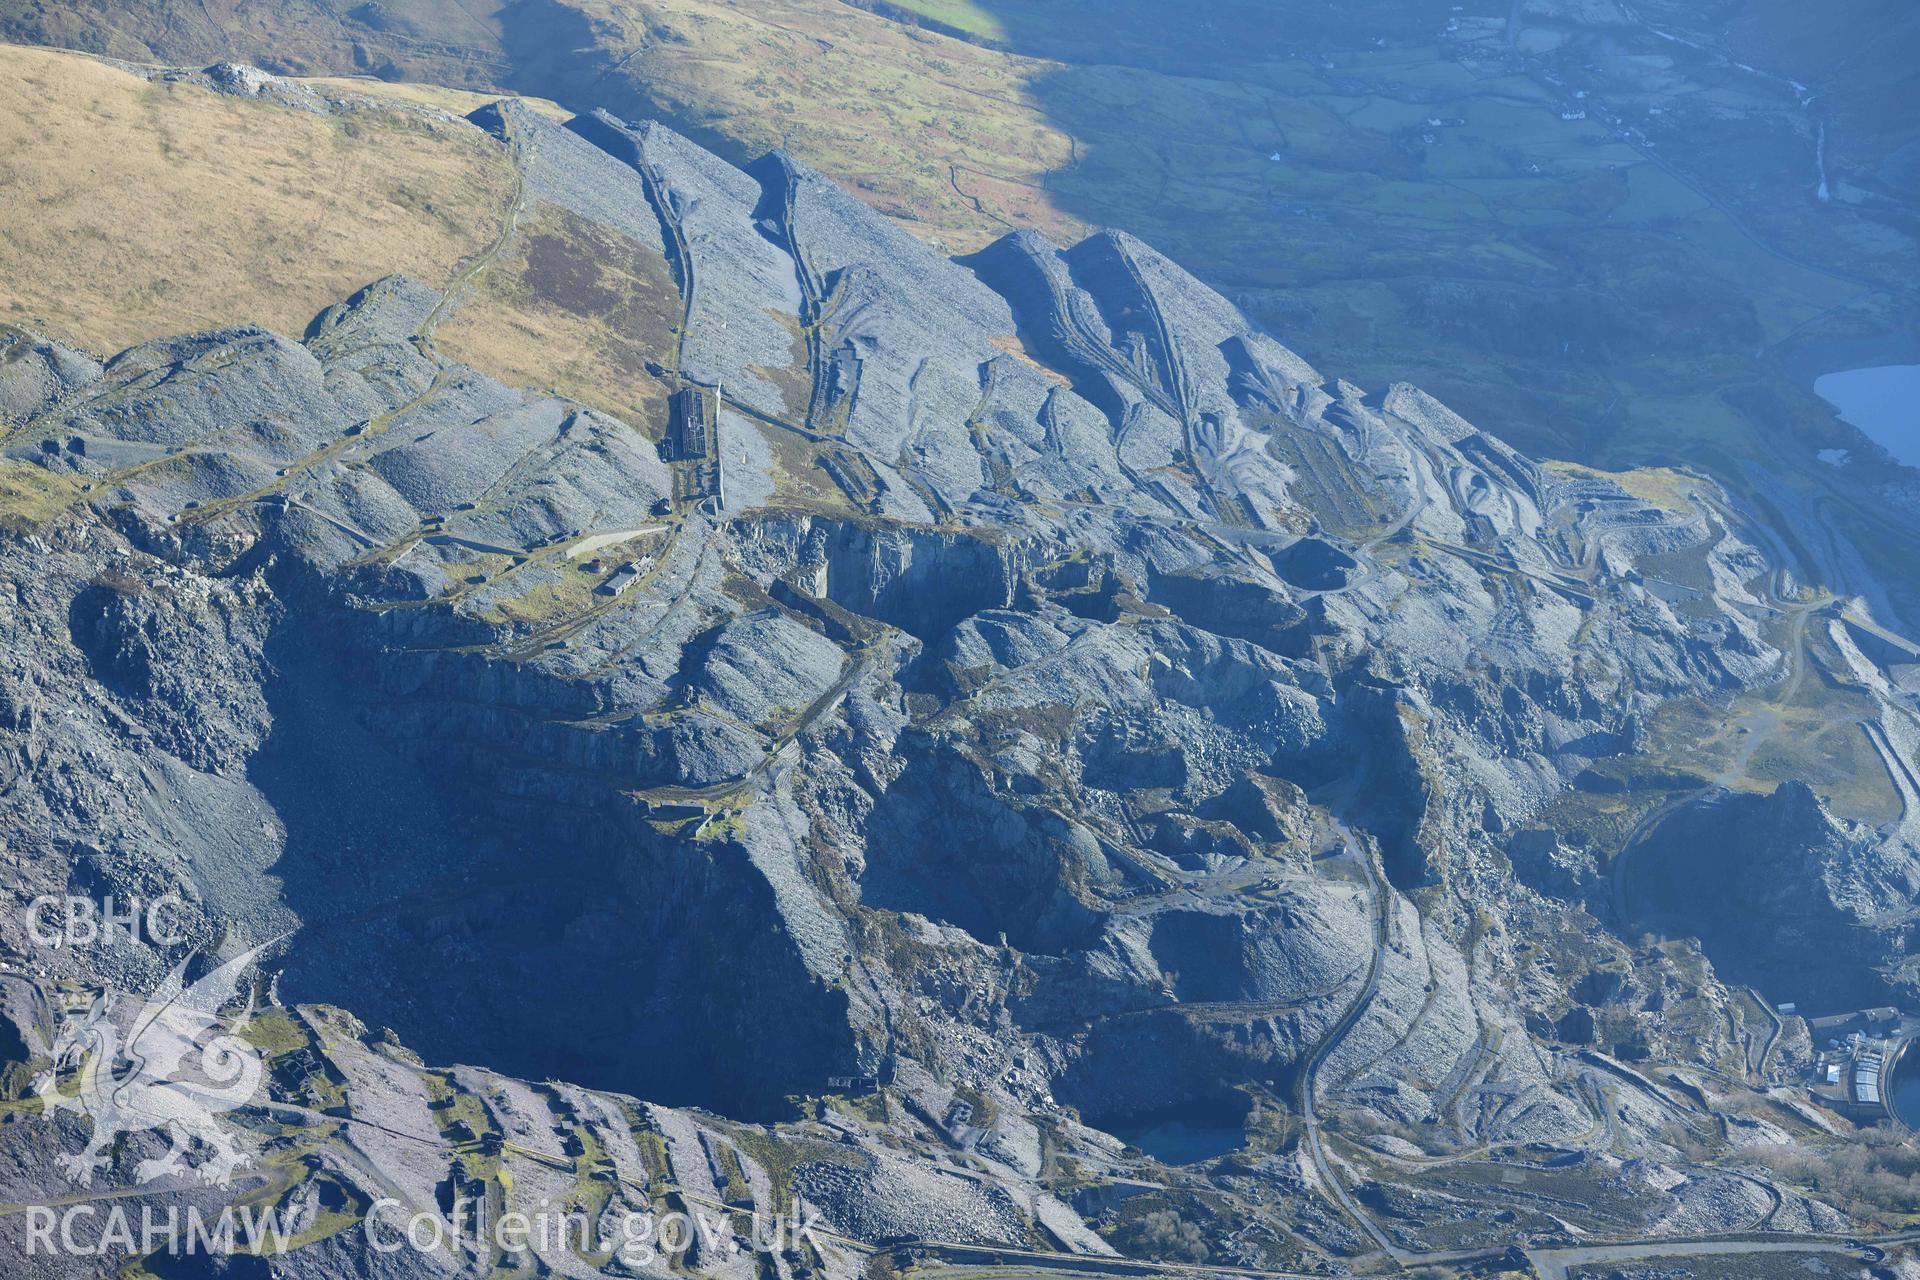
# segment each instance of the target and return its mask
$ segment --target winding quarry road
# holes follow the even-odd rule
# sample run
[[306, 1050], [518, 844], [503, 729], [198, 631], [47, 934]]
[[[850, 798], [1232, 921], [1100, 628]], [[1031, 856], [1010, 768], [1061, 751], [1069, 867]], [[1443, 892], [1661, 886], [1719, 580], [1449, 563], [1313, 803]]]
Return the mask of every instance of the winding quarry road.
[[1818, 1243], [1799, 1240], [1778, 1241], [1708, 1241], [1681, 1243], [1653, 1241], [1637, 1245], [1610, 1245], [1580, 1248], [1527, 1251], [1527, 1256], [1541, 1280], [1569, 1280], [1569, 1268], [1586, 1266], [1602, 1266], [1646, 1260], [1693, 1257], [1724, 1257], [1769, 1254], [1817, 1254], [1838, 1255], [1854, 1262], [1874, 1261], [1878, 1251], [1844, 1243]]
[[1365, 873], [1373, 911], [1374, 952], [1362, 990], [1347, 1011], [1313, 1050], [1300, 1072], [1297, 1102], [1305, 1129], [1306, 1146], [1320, 1185], [1383, 1252], [1396, 1256], [1401, 1252], [1362, 1208], [1333, 1169], [1326, 1154], [1315, 1102], [1318, 1070], [1369, 1007], [1376, 996], [1388, 942], [1390, 899], [1369, 857], [1342, 825], [1339, 830], [1349, 852]]

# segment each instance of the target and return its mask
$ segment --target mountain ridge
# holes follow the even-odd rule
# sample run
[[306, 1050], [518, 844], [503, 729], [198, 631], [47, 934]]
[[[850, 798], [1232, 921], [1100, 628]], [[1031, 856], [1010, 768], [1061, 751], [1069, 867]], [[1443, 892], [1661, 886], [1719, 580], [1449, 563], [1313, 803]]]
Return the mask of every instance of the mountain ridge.
[[[1814, 1050], [1801, 1027], [1753, 1061], [1743, 997], [1716, 973], [1768, 943], [1732, 923], [1696, 944], [1641, 945], [1606, 876], [1645, 834], [1711, 883], [1716, 839], [1773, 821], [1827, 833], [1833, 863], [1880, 863], [1872, 911], [1843, 876], [1807, 881], [1808, 980], [1904, 993], [1902, 879], [1920, 865], [1899, 780], [1779, 780], [1832, 765], [1793, 732], [1802, 698], [1840, 698], [1905, 743], [1914, 699], [1845, 621], [1865, 607], [1798, 588], [1761, 527], [1705, 478], [1606, 475], [1534, 462], [1404, 382], [1374, 392], [1320, 373], [1146, 243], [1101, 232], [1067, 248], [1018, 232], [968, 260], [943, 259], [789, 156], [737, 170], [658, 123], [554, 119], [510, 99], [473, 113], [512, 165], [515, 192], [497, 239], [436, 285], [386, 274], [319, 313], [298, 341], [254, 324], [151, 339], [99, 361], [49, 340], [16, 339], [0, 368], [9, 475], [45, 486], [8, 537], [3, 716], [19, 798], [5, 838], [27, 854], [12, 893], [183, 894], [196, 943], [296, 930], [275, 963], [295, 1038], [362, 1121], [423, 1124], [424, 1164], [396, 1163], [422, 1205], [448, 1165], [564, 1196], [621, 1134], [662, 1147], [673, 1184], [718, 1202], [815, 1199], [843, 1237], [804, 1265], [849, 1278], [903, 1234], [1085, 1255], [1154, 1235], [1150, 1213], [1169, 1204], [1220, 1227], [1206, 1258], [1265, 1270], [1499, 1256], [1517, 1236], [1737, 1234], [1779, 1224], [1840, 1238], [1863, 1213], [1712, 1162], [1741, 1141], [1708, 1117], [1729, 1108], [1795, 1143], [1818, 1139], [1775, 1098]], [[641, 421], [492, 377], [440, 349], [468, 308], [530, 308], [528, 299], [621, 327]], [[151, 949], [49, 952], [6, 914], [0, 944], [44, 986], [140, 986], [161, 970]], [[1205, 1193], [1144, 1147], [1167, 1109], [1230, 1114], [1237, 1144], [1205, 1159]], [[393, 1175], [389, 1158], [295, 1129], [352, 1201]], [[630, 311], [594, 257], [609, 243], [680, 303]], [[433, 1089], [509, 1143], [482, 1158], [426, 1105]], [[354, 1249], [340, 1232], [276, 1265], [316, 1276]], [[1455, 1168], [1513, 1171], [1553, 1207], [1530, 1205]], [[615, 1184], [660, 1188], [646, 1151], [618, 1149]], [[406, 1255], [397, 1274], [444, 1274], [493, 1259]], [[59, 1137], [31, 1114], [8, 1128], [16, 1152]], [[832, 1079], [875, 1082], [878, 1118]], [[566, 1275], [593, 1269], [564, 1250], [541, 1261]], [[1881, 759], [1857, 724], [1845, 758]]]

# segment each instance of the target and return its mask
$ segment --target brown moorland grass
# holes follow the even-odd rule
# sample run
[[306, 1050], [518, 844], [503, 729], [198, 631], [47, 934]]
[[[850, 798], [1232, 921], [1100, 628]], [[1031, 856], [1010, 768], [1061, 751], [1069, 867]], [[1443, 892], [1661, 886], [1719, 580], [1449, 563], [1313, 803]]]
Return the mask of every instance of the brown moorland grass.
[[832, 0], [767, 0], [748, 6], [720, 0], [654, 0], [636, 5], [600, 0], [571, 0], [589, 20], [603, 59], [616, 66], [597, 87], [617, 115], [662, 115], [739, 159], [784, 146], [917, 235], [948, 252], [970, 252], [1017, 224], [1071, 242], [1091, 228], [1061, 207], [1046, 186], [1048, 175], [1072, 166], [1074, 141], [1049, 118], [1038, 91], [1058, 64], [999, 52], [905, 26]]
[[552, 388], [655, 435], [665, 428], [666, 387], [649, 372], [647, 362], [672, 363], [681, 298], [662, 255], [553, 205], [539, 204], [524, 218], [508, 248], [479, 276], [472, 294], [434, 333], [440, 350], [511, 384]]
[[298, 336], [316, 312], [377, 277], [404, 270], [438, 285], [497, 238], [514, 182], [508, 155], [478, 128], [399, 108], [328, 117], [266, 101], [227, 97], [190, 84], [153, 82], [78, 54], [0, 45], [0, 256], [0, 319], [105, 354], [165, 333], [250, 322]]
[[30, 528], [54, 517], [81, 496], [80, 485], [73, 480], [53, 473], [31, 464], [8, 459], [0, 459], [0, 528], [15, 530]]
[[[300, 77], [300, 81], [332, 96], [357, 95], [438, 109], [462, 116], [502, 97], [501, 93], [483, 92], [415, 82], [383, 80], [369, 76], [318, 76]], [[519, 100], [538, 113], [561, 123], [572, 118], [575, 113], [547, 99], [521, 96]]]

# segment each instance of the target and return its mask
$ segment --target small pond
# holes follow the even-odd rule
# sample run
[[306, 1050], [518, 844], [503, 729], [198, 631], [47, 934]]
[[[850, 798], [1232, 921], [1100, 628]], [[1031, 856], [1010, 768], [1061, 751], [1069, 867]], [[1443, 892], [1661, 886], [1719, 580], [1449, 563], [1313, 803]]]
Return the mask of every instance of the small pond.
[[1090, 1118], [1087, 1122], [1112, 1134], [1167, 1165], [1193, 1164], [1235, 1152], [1245, 1144], [1245, 1124], [1250, 1108], [1245, 1099], [1237, 1095], [1227, 1098], [1203, 1099], [1109, 1120]]

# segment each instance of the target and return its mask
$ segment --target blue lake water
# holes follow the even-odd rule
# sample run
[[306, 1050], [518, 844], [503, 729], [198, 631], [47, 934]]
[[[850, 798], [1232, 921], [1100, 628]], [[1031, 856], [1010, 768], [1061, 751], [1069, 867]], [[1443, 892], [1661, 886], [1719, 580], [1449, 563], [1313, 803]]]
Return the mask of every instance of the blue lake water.
[[1920, 468], [1920, 364], [1869, 367], [1825, 374], [1815, 380], [1814, 391], [1837, 409], [1841, 418], [1861, 430], [1900, 462]]
[[1908, 1128], [1920, 1131], [1920, 1047], [1910, 1047], [1898, 1060], [1891, 1082], [1891, 1098], [1894, 1111]]

